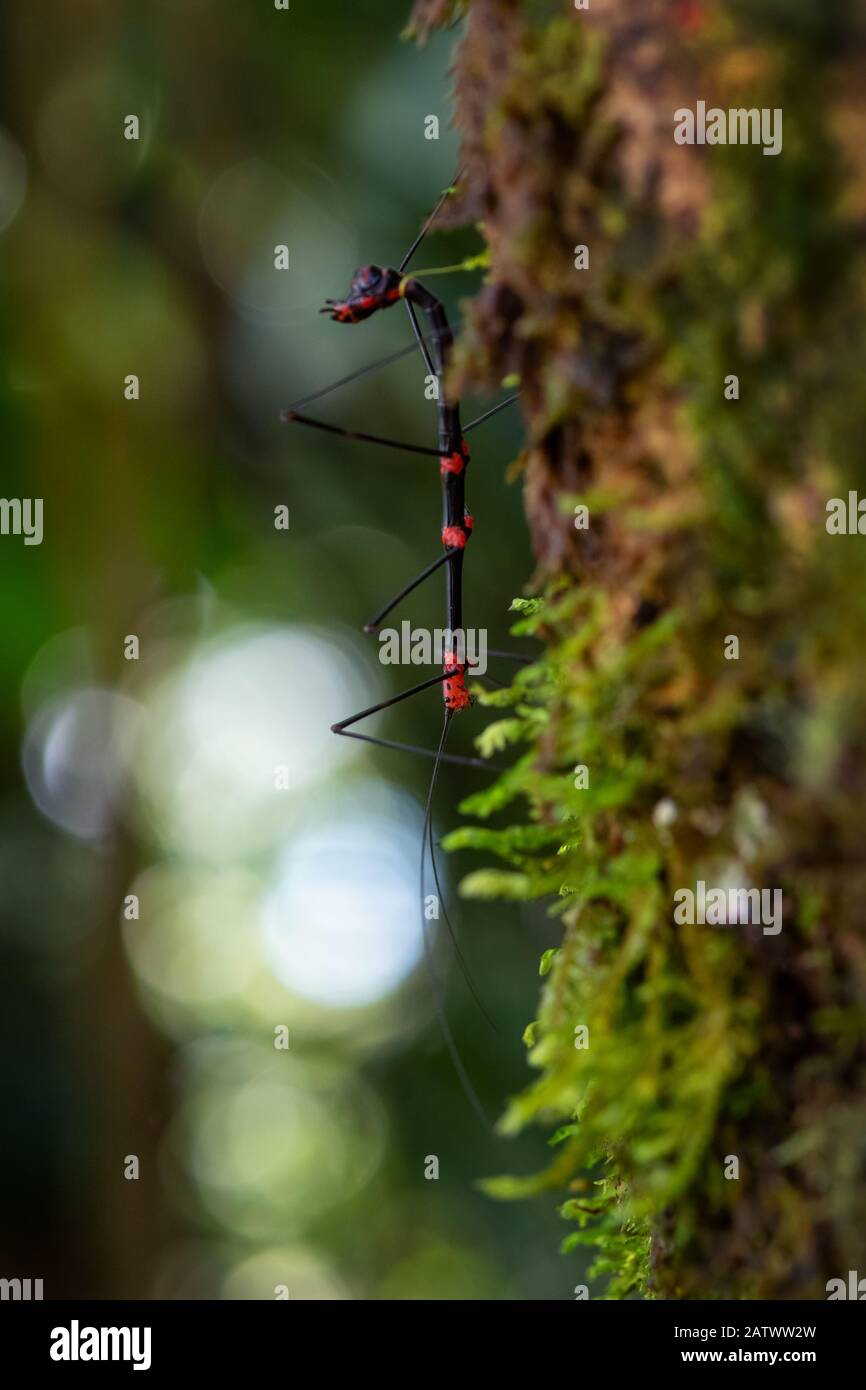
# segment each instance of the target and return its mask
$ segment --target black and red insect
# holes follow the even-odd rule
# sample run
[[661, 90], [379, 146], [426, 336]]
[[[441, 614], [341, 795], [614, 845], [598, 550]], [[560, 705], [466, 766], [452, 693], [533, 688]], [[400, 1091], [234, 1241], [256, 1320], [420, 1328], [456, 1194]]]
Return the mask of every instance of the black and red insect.
[[[322, 311], [338, 323], [355, 324], [402, 301], [406, 305], [417, 345], [429, 374], [437, 380], [438, 448], [409, 444], [333, 425], [300, 413], [298, 409], [382, 364], [376, 363], [302, 399], [283, 413], [283, 420], [335, 434], [438, 459], [443, 513], [439, 532], [443, 552], [414, 577], [365, 625], [365, 632], [375, 632], [387, 614], [440, 567], [446, 567], [446, 632], [463, 634], [463, 569], [465, 550], [475, 523], [466, 506], [465, 485], [470, 455], [465, 434], [517, 399], [516, 394], [503, 400], [465, 427], [461, 426], [460, 403], [446, 394], [446, 378], [454, 339], [443, 302], [406, 269], [452, 189], [445, 192], [398, 268], [369, 265], [356, 269], [345, 298], [327, 300]], [[445, 753], [445, 743], [451, 718], [472, 703], [467, 684], [467, 664], [457, 651], [445, 652], [442, 672], [402, 692], [333, 724], [332, 732], [388, 748], [431, 756], [435, 759], [425, 812], [424, 842], [429, 843], [434, 872], [436, 867], [432, 851], [431, 807], [439, 764], [443, 760], [490, 771], [490, 764], [482, 759]], [[437, 750], [429, 750], [360, 733], [352, 727], [366, 718], [437, 685], [442, 685], [444, 720]], [[476, 1110], [480, 1108], [456, 1048], [437, 993], [437, 1003], [445, 1039], [460, 1078]], [[529, 659], [507, 652], [489, 652], [493, 656], [521, 662]], [[428, 338], [422, 331], [417, 310], [425, 315]], [[421, 889], [423, 898], [425, 849], [422, 843]], [[468, 979], [452, 930], [451, 936]], [[404, 354], [400, 351], [384, 361], [389, 362]]]

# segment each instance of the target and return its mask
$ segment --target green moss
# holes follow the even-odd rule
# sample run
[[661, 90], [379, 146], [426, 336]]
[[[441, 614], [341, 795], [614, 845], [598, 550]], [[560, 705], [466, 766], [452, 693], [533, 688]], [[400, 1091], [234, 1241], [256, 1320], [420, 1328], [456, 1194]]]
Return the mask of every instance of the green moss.
[[[562, 938], [542, 956], [540, 1005], [524, 1036], [535, 1079], [501, 1118], [506, 1135], [537, 1123], [552, 1130], [553, 1160], [539, 1175], [490, 1179], [485, 1186], [495, 1198], [558, 1197], [571, 1230], [562, 1248], [591, 1244], [608, 1297], [823, 1298], [826, 1280], [861, 1264], [866, 1198], [866, 947], [863, 940], [860, 820], [866, 785], [866, 548], [861, 538], [827, 536], [824, 502], [862, 484], [864, 248], [857, 220], [864, 178], [844, 165], [838, 139], [852, 108], [841, 11], [832, 33], [789, 21], [776, 4], [707, 9], [706, 26], [681, 42], [663, 5], [644, 15], [658, 70], [636, 73], [626, 14], [587, 25], [496, 0], [484, 0], [458, 59], [458, 117], [491, 251], [490, 271], [457, 354], [457, 383], [496, 386], [506, 374], [520, 379], [529, 439], [525, 460], [527, 513], [539, 562], [539, 595], [517, 601], [516, 633], [539, 639], [541, 656], [506, 689], [480, 696], [493, 716], [479, 744], [485, 756], [515, 754], [514, 767], [462, 805], [467, 821], [446, 843], [488, 858], [463, 883], [465, 895], [545, 903]], [[751, 146], [679, 153], [656, 116], [686, 72], [720, 103], [784, 109], [784, 154], [770, 159]], [[783, 932], [675, 923], [673, 893], [700, 880], [783, 889]], [[576, 242], [592, 243], [592, 273], [581, 278], [569, 260]], [[576, 504], [589, 506], [589, 531], [571, 527]], [[626, 91], [634, 126], [616, 128]], [[725, 377], [739, 376], [739, 400], [725, 399]]]

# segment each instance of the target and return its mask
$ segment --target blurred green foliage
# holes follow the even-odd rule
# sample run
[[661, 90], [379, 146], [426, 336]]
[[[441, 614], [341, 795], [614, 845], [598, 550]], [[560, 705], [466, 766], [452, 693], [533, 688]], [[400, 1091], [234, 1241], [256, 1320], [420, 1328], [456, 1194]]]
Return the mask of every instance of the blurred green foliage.
[[[47, 1297], [268, 1297], [285, 1281], [294, 1297], [533, 1298], [569, 1296], [546, 1229], [527, 1211], [504, 1215], [474, 1189], [497, 1151], [467, 1106], [437, 1032], [424, 969], [369, 1009], [317, 1009], [291, 992], [261, 958], [255, 916], [275, 865], [274, 830], [288, 853], [314, 818], [333, 818], [369, 785], [425, 794], [429, 764], [352, 746], [352, 758], [296, 796], [232, 844], [238, 806], [196, 777], [247, 778], [262, 730], [318, 687], [303, 666], [275, 689], [252, 667], [231, 686], [235, 711], [217, 683], [219, 642], [246, 631], [334, 640], [357, 677], [389, 684], [358, 631], [374, 609], [439, 549], [439, 478], [416, 459], [290, 432], [278, 419], [289, 401], [412, 341], [398, 313], [347, 331], [317, 315], [325, 296], [342, 294], [357, 263], [398, 261], [456, 167], [456, 136], [449, 129], [448, 37], [420, 52], [400, 41], [405, 0], [368, 0], [363, 6], [155, 0], [147, 5], [64, 1], [45, 10], [8, 6], [1, 20], [0, 172], [3, 495], [45, 498], [45, 543], [37, 548], [0, 538], [3, 620], [0, 650], [2, 977], [2, 1274], [44, 1277]], [[21, 747], [55, 706], [87, 688], [125, 696], [146, 721], [133, 781], [112, 802], [103, 833], [83, 835], [35, 809], [22, 777]], [[532, 960], [548, 939], [539, 919], [490, 911], [463, 915], [461, 944], [502, 1032], [484, 1034], [474, 1003], [451, 971], [450, 1016], [474, 1081], [492, 1108], [526, 1079], [518, 1036], [533, 1005]], [[500, 416], [476, 436], [470, 489], [478, 527], [466, 570], [468, 619], [501, 645], [511, 597], [531, 564], [517, 490], [503, 487], [501, 464], [517, 450], [519, 423]], [[416, 360], [408, 358], [320, 403], [327, 419], [404, 438], [432, 439], [435, 423]], [[436, 744], [441, 705], [432, 696], [397, 709], [381, 731], [412, 743]], [[456, 262], [483, 249], [476, 231], [429, 238], [422, 263]], [[219, 831], [220, 855], [174, 835], [181, 811], [191, 804]], [[436, 798], [436, 833], [471, 782], [445, 768]], [[403, 614], [431, 627], [441, 622], [442, 586], [434, 580]], [[479, 276], [475, 270], [439, 280], [455, 323]], [[304, 729], [352, 711], [333, 676], [334, 712], [306, 708]], [[120, 908], [133, 887], [142, 893], [141, 921], [124, 921]], [[291, 1058], [273, 1052], [276, 1023], [291, 1026]], [[238, 722], [228, 746], [212, 721], [215, 709]], [[85, 767], [57, 793], [91, 795]], [[274, 271], [274, 244], [290, 245], [290, 273]], [[141, 661], [123, 661], [126, 634], [141, 635]], [[290, 532], [274, 532], [274, 506], [290, 507]], [[140, 1180], [123, 1180], [125, 1155], [139, 1156]], [[122, 138], [127, 114], [139, 115], [140, 141]], [[440, 141], [424, 140], [427, 114], [440, 115]], [[439, 1182], [423, 1178], [428, 1153], [442, 1162]], [[325, 921], [326, 902], [305, 925], [312, 941]], [[140, 400], [124, 398], [127, 374], [139, 375]], [[482, 722], [478, 712], [463, 722], [465, 748]], [[90, 753], [111, 741], [96, 723]], [[399, 670], [389, 675], [393, 692], [410, 682]], [[178, 703], [196, 680], [199, 704]]]

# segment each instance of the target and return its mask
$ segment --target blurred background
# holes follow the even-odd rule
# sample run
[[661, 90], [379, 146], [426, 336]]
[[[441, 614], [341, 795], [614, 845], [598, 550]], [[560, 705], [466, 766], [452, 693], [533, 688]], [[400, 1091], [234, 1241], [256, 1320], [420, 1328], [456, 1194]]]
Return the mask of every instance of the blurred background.
[[[482, 1176], [543, 1166], [543, 1136], [502, 1144], [483, 1131], [461, 1091], [442, 1042], [421, 937], [417, 871], [429, 762], [332, 737], [329, 724], [422, 678], [424, 671], [381, 666], [360, 625], [439, 550], [439, 480], [435, 462], [282, 426], [282, 406], [412, 341], [402, 310], [347, 329], [317, 315], [324, 297], [342, 294], [357, 263], [398, 262], [456, 167], [456, 137], [448, 130], [450, 40], [419, 50], [400, 42], [405, 0], [334, 4], [215, 0], [65, 0], [49, 8], [7, 7], [2, 21], [0, 146], [2, 496], [44, 498], [44, 543], [0, 536], [2, 773], [0, 809], [0, 1113], [2, 1117], [0, 1276], [44, 1278], [45, 1298], [232, 1298], [397, 1299], [568, 1299], [581, 1266], [557, 1260], [554, 1210], [493, 1203], [473, 1186]], [[492, 1115], [527, 1079], [521, 1031], [535, 1013], [534, 961], [556, 938], [555, 924], [517, 909], [457, 905], [455, 884], [469, 864], [453, 857], [442, 868], [466, 960], [500, 1031], [488, 1028], [440, 939], [450, 1019], [472, 1079]], [[507, 607], [532, 572], [519, 491], [504, 475], [521, 442], [519, 420], [504, 413], [475, 434], [469, 492], [477, 527], [466, 565], [466, 618], [497, 646], [509, 645]], [[336, 423], [435, 444], [435, 421], [419, 358], [410, 355], [320, 402], [315, 412]], [[379, 734], [435, 746], [442, 708], [435, 690], [379, 719]], [[435, 837], [450, 829], [478, 773], [444, 769], [436, 794]], [[431, 236], [414, 262], [421, 270], [481, 249], [471, 233]], [[443, 583], [438, 576], [397, 614], [419, 625], [441, 625]], [[437, 280], [455, 321], [478, 278], [461, 274]], [[485, 717], [477, 707], [453, 726], [452, 750], [468, 753]], [[424, 138], [428, 115], [440, 119], [439, 141]], [[289, 270], [274, 268], [278, 244], [289, 247]], [[139, 140], [124, 138], [127, 116], [139, 117]], [[277, 507], [289, 508], [288, 530], [274, 527]], [[467, 419], [490, 402], [466, 402]]]

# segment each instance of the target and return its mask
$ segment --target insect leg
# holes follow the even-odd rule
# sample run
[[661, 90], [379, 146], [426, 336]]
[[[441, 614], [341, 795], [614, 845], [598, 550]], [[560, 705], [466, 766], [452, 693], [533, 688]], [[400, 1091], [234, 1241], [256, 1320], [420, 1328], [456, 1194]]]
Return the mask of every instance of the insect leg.
[[[442, 682], [448, 678], [445, 674], [435, 676], [411, 688], [361, 711], [331, 726], [331, 731], [338, 735], [363, 741], [382, 747], [389, 748], [435, 759], [437, 755], [435, 750], [379, 738], [352, 731], [351, 726], [371, 715], [386, 709]], [[441, 758], [450, 763], [498, 773], [505, 770], [479, 758], [443, 753]]]
[[364, 632], [371, 633], [376, 631], [384, 617], [404, 598], [423, 582], [428, 577], [444, 564], [451, 560], [460, 552], [455, 548], [446, 551], [427, 566], [392, 598], [369, 622], [364, 625]]
[[[489, 672], [482, 675], [474, 675], [473, 679], [483, 682], [487, 682], [494, 687], [498, 689], [509, 689], [508, 683], [499, 680], [489, 675]], [[470, 670], [470, 675], [472, 675]]]
[[339, 389], [412, 355], [419, 348], [429, 372], [435, 373], [427, 344], [416, 318], [411, 312], [411, 308], [406, 300], [417, 341], [360, 367], [338, 379], [291, 402], [287, 410], [299, 410]]
[[286, 423], [297, 423], [345, 438], [358, 440], [427, 456], [440, 458], [440, 450], [428, 447], [394, 440], [363, 432], [351, 430], [312, 418], [292, 410], [285, 410], [280, 418]]
[[[433, 995], [442, 1035], [465, 1095], [485, 1129], [492, 1130], [489, 1118], [470, 1080], [446, 1016], [443, 986], [437, 971], [432, 948], [427, 929], [427, 919], [422, 910], [422, 934], [428, 969], [433, 987]], [[448, 757], [444, 750], [451, 717], [450, 711], [446, 711], [426, 800], [424, 828], [422, 838], [420, 864], [420, 889], [422, 909], [425, 897], [425, 869], [426, 845], [432, 821], [432, 804], [440, 763]]]
[[488, 649], [487, 655], [514, 662], [524, 665], [529, 665], [533, 664], [535, 659], [525, 655], [500, 650]]
[[420, 350], [429, 374], [436, 377], [438, 382], [438, 376], [425, 340], [416, 316], [414, 306], [409, 299], [404, 299], [417, 345]]

